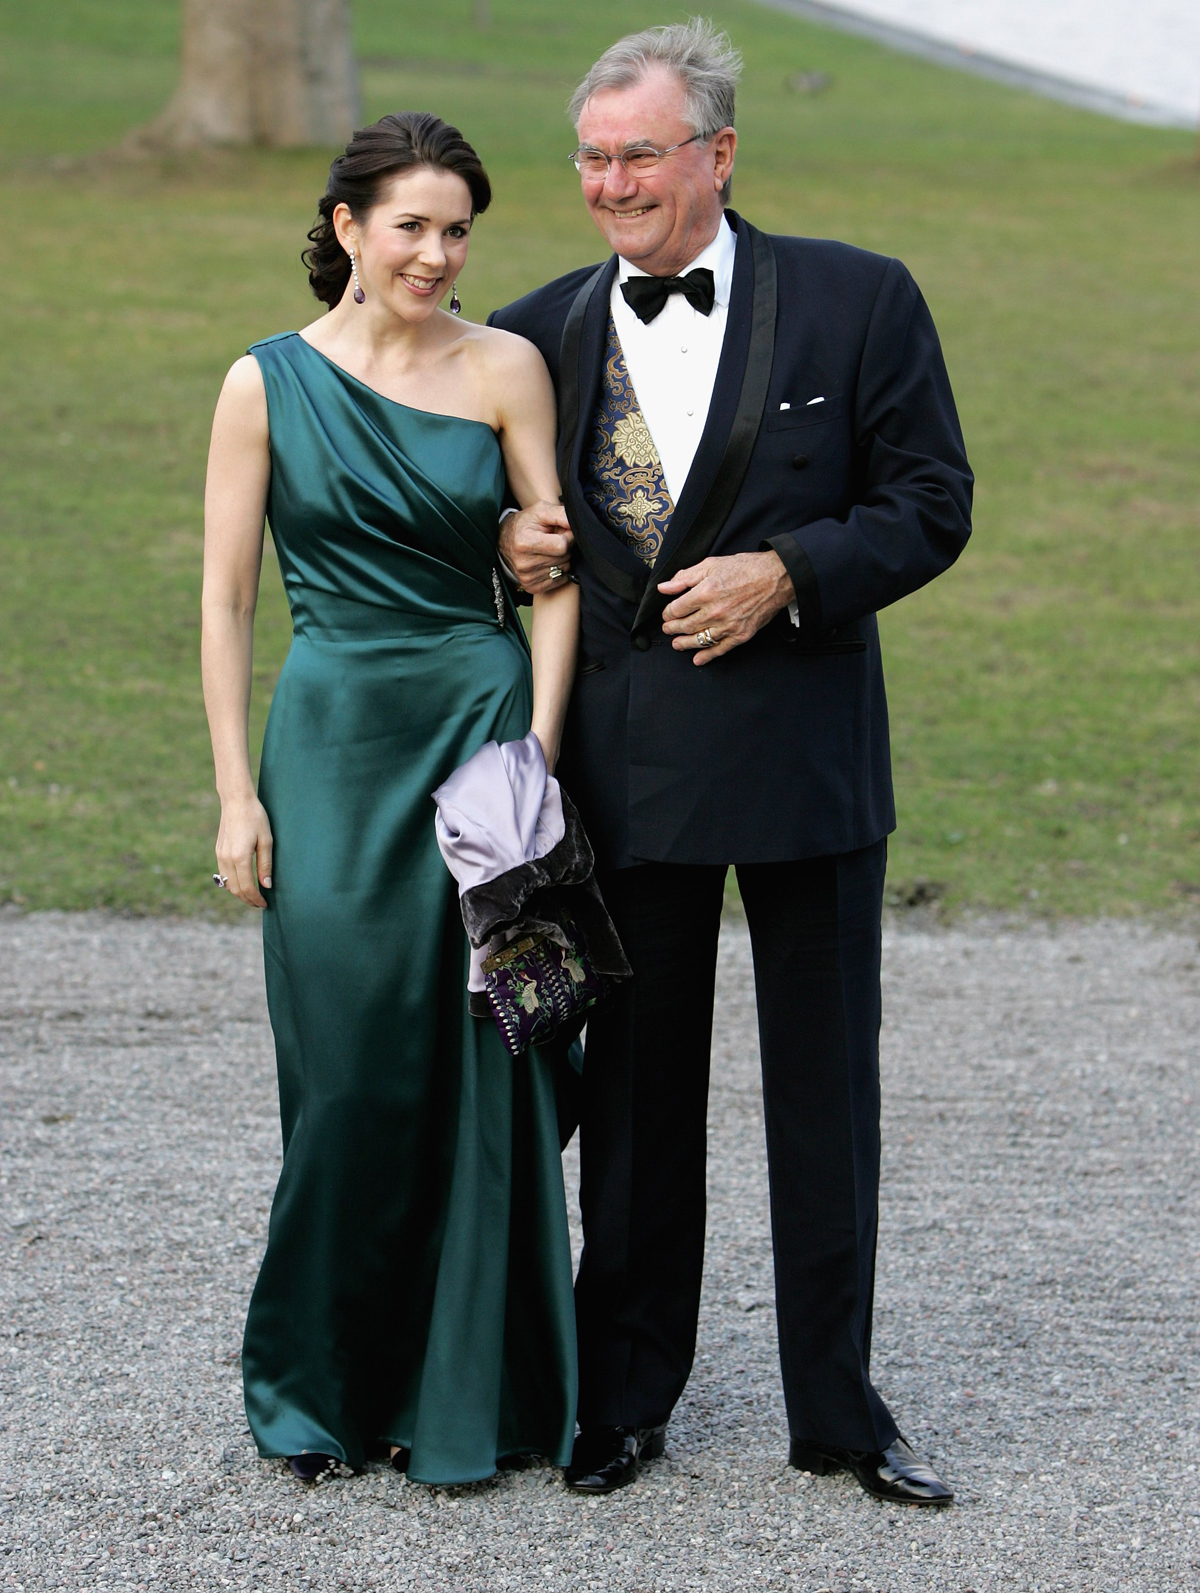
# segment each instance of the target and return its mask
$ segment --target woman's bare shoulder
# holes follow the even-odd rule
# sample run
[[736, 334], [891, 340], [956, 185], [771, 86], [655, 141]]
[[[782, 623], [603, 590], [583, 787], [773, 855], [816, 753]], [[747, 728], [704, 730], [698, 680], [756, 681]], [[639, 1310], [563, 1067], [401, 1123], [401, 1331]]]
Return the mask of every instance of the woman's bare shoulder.
[[520, 335], [485, 325], [473, 325], [469, 333], [472, 355], [479, 363], [480, 368], [490, 376], [500, 377], [510, 381], [523, 378], [531, 382], [540, 383], [546, 379], [547, 369], [541, 354], [534, 344]]
[[222, 390], [222, 398], [228, 396], [236, 402], [252, 401], [265, 396], [265, 389], [261, 369], [257, 360], [252, 354], [246, 354], [237, 359], [228, 371]]
[[250, 439], [265, 436], [268, 425], [268, 414], [265, 385], [258, 361], [251, 355], [245, 355], [234, 362], [226, 376], [217, 405], [216, 418], [219, 425], [242, 430]]

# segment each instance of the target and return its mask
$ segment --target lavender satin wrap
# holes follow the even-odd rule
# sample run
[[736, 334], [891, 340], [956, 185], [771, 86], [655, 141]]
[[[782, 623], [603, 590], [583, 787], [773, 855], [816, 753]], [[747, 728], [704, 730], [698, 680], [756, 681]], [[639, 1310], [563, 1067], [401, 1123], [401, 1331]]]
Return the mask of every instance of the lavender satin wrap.
[[[560, 785], [547, 771], [541, 744], [532, 730], [521, 742], [488, 742], [432, 793], [437, 809], [435, 832], [443, 858], [459, 886], [460, 900], [473, 888], [493, 881], [520, 865], [541, 858], [563, 839], [565, 831]], [[487, 941], [478, 946], [473, 940], [468, 990], [483, 993], [482, 961], [488, 954]]]

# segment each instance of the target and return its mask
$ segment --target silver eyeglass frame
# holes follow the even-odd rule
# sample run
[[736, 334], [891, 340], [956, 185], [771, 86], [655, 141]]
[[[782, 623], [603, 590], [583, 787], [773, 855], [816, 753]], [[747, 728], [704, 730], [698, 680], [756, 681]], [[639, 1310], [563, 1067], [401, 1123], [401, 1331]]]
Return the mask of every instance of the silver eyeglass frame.
[[652, 170], [668, 155], [689, 144], [698, 141], [707, 142], [712, 135], [693, 134], [691, 137], [665, 149], [659, 149], [649, 144], [639, 144], [630, 146], [620, 154], [611, 155], [594, 148], [581, 146], [568, 156], [569, 161], [575, 166], [578, 174], [582, 177], [581, 156], [585, 154], [604, 159], [606, 163], [605, 178], [614, 161], [622, 165], [628, 176], [630, 171], [625, 163], [630, 156], [640, 152], [652, 152], [656, 157], [656, 166]]

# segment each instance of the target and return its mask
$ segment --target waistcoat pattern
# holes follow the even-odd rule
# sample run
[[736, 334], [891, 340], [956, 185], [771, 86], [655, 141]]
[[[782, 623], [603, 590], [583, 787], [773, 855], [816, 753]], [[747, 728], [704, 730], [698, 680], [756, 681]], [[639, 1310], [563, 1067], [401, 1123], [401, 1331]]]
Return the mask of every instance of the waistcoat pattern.
[[613, 320], [609, 317], [601, 397], [594, 420], [584, 479], [584, 495], [595, 512], [649, 567], [655, 565], [675, 506], [664, 479], [658, 451], [641, 412]]

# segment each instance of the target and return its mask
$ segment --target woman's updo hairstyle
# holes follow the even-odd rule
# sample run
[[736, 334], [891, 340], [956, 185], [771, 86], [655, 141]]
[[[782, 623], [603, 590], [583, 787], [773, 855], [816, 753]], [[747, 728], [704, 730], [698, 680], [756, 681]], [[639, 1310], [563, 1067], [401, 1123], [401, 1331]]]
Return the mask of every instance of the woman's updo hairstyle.
[[491, 185], [478, 154], [457, 129], [429, 113], [405, 112], [388, 115], [354, 134], [344, 153], [332, 162], [326, 191], [318, 205], [319, 219], [307, 236], [311, 246], [302, 253], [314, 295], [331, 308], [341, 301], [351, 274], [349, 258], [336, 236], [332, 218], [337, 204], [345, 202], [355, 220], [361, 220], [378, 201], [385, 181], [404, 172], [422, 167], [454, 174], [465, 182], [471, 195], [472, 217], [486, 210], [491, 200]]

